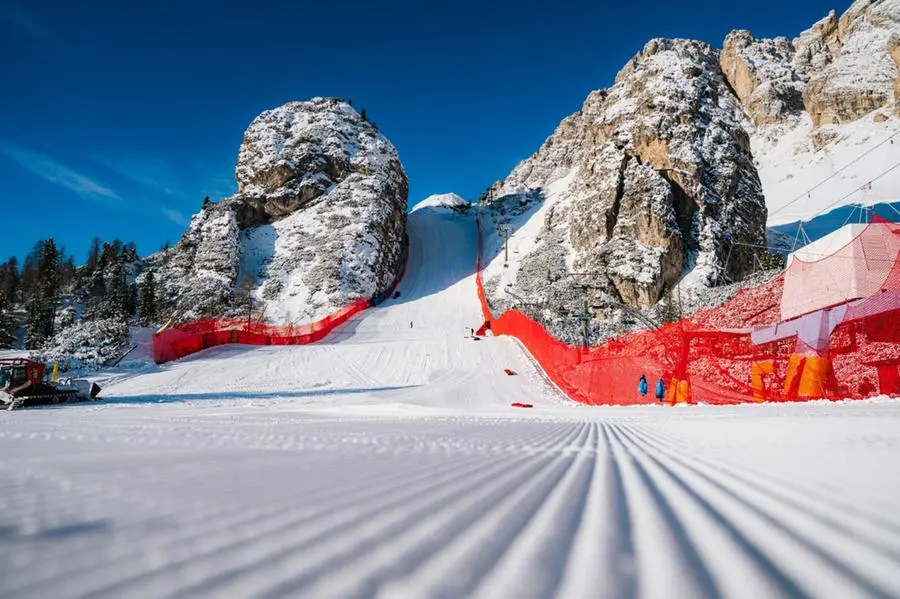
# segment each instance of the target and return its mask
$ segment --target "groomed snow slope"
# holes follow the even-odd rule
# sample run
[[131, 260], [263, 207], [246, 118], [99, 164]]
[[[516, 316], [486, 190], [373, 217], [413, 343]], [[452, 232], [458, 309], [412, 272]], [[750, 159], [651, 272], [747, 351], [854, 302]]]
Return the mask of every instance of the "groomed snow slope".
[[[220, 348], [173, 364], [108, 381], [106, 402], [0, 414], [0, 597], [516, 597], [900, 597], [900, 401], [713, 407], [586, 408], [561, 401], [546, 385], [511, 339], [467, 340], [462, 330], [479, 322], [472, 272], [475, 233], [472, 221], [443, 210], [421, 210], [410, 216], [411, 254], [400, 297], [348, 324], [325, 344], [290, 348]], [[508, 407], [515, 400], [534, 401], [534, 411]], [[502, 375], [503, 366], [520, 370], [516, 378]]]
[[[368, 403], [374, 400], [453, 408], [507, 405], [518, 400], [533, 402], [563, 402], [545, 383], [516, 342], [508, 338], [471, 339], [470, 329], [477, 329], [482, 321], [474, 280], [476, 237], [475, 220], [445, 210], [426, 208], [409, 215], [410, 254], [406, 274], [398, 288], [399, 296], [345, 324], [322, 343], [301, 348], [229, 346], [210, 350], [159, 369], [109, 384], [105, 395], [113, 401], [138, 401], [176, 398], [182, 400], [239, 397], [284, 397], [311, 402]], [[507, 367], [520, 374], [511, 378], [502, 373]]]

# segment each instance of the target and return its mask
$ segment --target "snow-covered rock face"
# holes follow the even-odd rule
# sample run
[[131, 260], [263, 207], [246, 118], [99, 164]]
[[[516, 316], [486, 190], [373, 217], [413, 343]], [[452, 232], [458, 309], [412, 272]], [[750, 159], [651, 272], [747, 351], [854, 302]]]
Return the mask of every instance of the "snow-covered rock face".
[[840, 19], [832, 12], [792, 42], [784, 38], [757, 40], [747, 31], [735, 31], [726, 38], [722, 57], [723, 69], [756, 124], [761, 125], [779, 122], [804, 110], [811, 116], [814, 126], [849, 123], [891, 102], [894, 96], [894, 86], [898, 76], [896, 64], [891, 57], [891, 37], [900, 30], [900, 2], [896, 0], [857, 0]]
[[720, 59], [722, 69], [738, 97], [755, 124], [762, 125], [776, 122], [798, 114], [804, 109], [803, 93], [805, 70], [798, 70], [793, 66], [794, 47], [787, 38], [781, 37], [771, 40], [756, 40], [747, 30], [733, 31], [726, 39]]
[[891, 34], [900, 30], [900, 0], [857, 0], [838, 21], [831, 13], [823, 26], [801, 35], [796, 42], [797, 54], [795, 62], [799, 69], [808, 69], [809, 81], [803, 93], [805, 107], [813, 119], [814, 125], [849, 123], [885, 105], [893, 99], [894, 83], [898, 75], [897, 68], [890, 56], [889, 45]]
[[[495, 300], [503, 303], [502, 287], [530, 302], [544, 302], [558, 285], [561, 297], [571, 297], [567, 269], [588, 277], [578, 285], [591, 287], [595, 294], [616, 303], [643, 309], [655, 305], [690, 266], [698, 280], [707, 284], [740, 277], [752, 266], [745, 249], [731, 242], [758, 244], [765, 240], [765, 203], [749, 149], [749, 139], [740, 122], [741, 107], [721, 72], [718, 51], [703, 43], [684, 40], [653, 40], [620, 72], [612, 89], [591, 93], [580, 112], [565, 119], [537, 153], [519, 165], [501, 185], [494, 187], [490, 210], [496, 225], [513, 220], [533, 203], [547, 202], [540, 240], [529, 248], [514, 276], [506, 271], [488, 268], [488, 278], [505, 277], [508, 285], [490, 284]], [[542, 285], [526, 280], [530, 271], [543, 277]]]
[[156, 279], [162, 282], [169, 308], [182, 320], [236, 313], [247, 314], [250, 295], [258, 316], [277, 324], [301, 323], [317, 319], [359, 298], [371, 296], [388, 288], [402, 268], [408, 188], [407, 178], [393, 145], [349, 105], [336, 99], [316, 98], [307, 102], [292, 102], [259, 115], [246, 130], [236, 166], [239, 193], [201, 211], [194, 218], [179, 244], [169, 252], [150, 258], [150, 265], [163, 271]]
[[747, 126], [770, 212], [770, 225], [782, 224], [814, 215], [821, 209], [838, 207], [843, 196], [846, 203], [872, 203], [895, 200], [900, 171], [879, 180], [862, 192], [853, 192], [881, 174], [885, 166], [897, 162], [891, 146], [882, 147], [867, 160], [843, 172], [826, 186], [816, 186], [884, 140], [898, 125], [900, 80], [900, 0], [857, 0], [840, 18], [833, 12], [791, 41], [783, 38], [757, 40], [747, 31], [735, 31], [726, 38], [721, 58], [723, 69], [752, 123]]

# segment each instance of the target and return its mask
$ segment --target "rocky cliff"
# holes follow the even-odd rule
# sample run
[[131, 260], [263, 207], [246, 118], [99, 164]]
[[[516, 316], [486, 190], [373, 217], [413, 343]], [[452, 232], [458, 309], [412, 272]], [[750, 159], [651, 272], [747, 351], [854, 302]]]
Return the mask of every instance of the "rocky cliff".
[[235, 173], [238, 185], [238, 194], [208, 206], [195, 216], [177, 246], [147, 260], [163, 287], [168, 310], [181, 320], [230, 314], [246, 314], [252, 304], [257, 316], [277, 324], [302, 323], [320, 318], [355, 299], [386, 290], [401, 271], [408, 189], [406, 176], [393, 145], [348, 104], [336, 99], [316, 98], [306, 102], [292, 102], [261, 114], [247, 128], [239, 152]]
[[[840, 18], [833, 11], [796, 38], [756, 39], [749, 31], [735, 31], [726, 38], [721, 56], [721, 67], [748, 114], [747, 128], [770, 209], [770, 224], [779, 224], [809, 217], [821, 209], [849, 203], [874, 203], [895, 198], [900, 175], [888, 175], [863, 191], [854, 191], [883, 172], [862, 164], [845, 169], [853, 160], [873, 149], [898, 127], [898, 94], [900, 90], [900, 0], [857, 0]], [[897, 157], [884, 147], [867, 164], [890, 167]], [[825, 188], [815, 188], [817, 183], [841, 169], [842, 173]]]
[[[741, 279], [760, 267], [760, 247], [766, 245], [766, 226], [815, 212], [872, 173], [845, 171], [831, 184], [797, 199], [799, 193], [886, 137], [896, 113], [897, 62], [900, 58], [900, 0], [857, 0], [841, 18], [832, 13], [796, 38], [757, 39], [748, 31], [734, 31], [725, 41], [722, 50], [691, 40], [653, 40], [620, 71], [612, 87], [591, 93], [579, 112], [565, 119], [543, 146], [488, 191], [483, 200], [489, 261], [485, 273], [489, 298], [500, 309], [516, 306], [538, 317], [569, 341], [614, 335], [635, 321], [634, 308], [657, 319], [672, 317], [673, 304], [703, 304], [713, 287]], [[510, 259], [500, 249], [507, 234]]]
[[565, 119], [538, 152], [518, 165], [506, 180], [492, 188], [487, 211], [492, 229], [511, 227], [512, 265], [504, 266], [500, 254], [487, 266], [486, 277], [491, 300], [499, 306], [526, 304], [537, 306], [549, 322], [583, 315], [585, 303], [596, 315], [609, 316], [621, 307], [643, 309], [654, 307], [688, 272], [702, 286], [740, 279], [754, 264], [745, 245], [764, 244], [766, 211], [762, 190], [750, 152], [750, 139], [741, 122], [742, 109], [719, 66], [719, 53], [707, 44], [685, 40], [653, 40], [620, 71], [612, 88], [591, 93], [579, 112]]

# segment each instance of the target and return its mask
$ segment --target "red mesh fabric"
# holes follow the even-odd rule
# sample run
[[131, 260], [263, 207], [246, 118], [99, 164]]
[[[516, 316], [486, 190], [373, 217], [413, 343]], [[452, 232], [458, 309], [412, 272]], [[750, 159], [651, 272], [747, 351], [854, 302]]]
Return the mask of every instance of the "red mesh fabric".
[[211, 347], [228, 344], [263, 345], [300, 345], [312, 343], [322, 339], [334, 329], [371, 305], [371, 299], [361, 299], [314, 323], [295, 326], [280, 327], [258, 322], [249, 322], [245, 319], [209, 319], [176, 325], [153, 336], [153, 356], [156, 363], [160, 364], [181, 358]]
[[[788, 272], [759, 287], [743, 290], [725, 304], [653, 331], [643, 331], [607, 341], [601, 346], [585, 348], [570, 346], [557, 339], [525, 314], [512, 309], [495, 318], [484, 294], [481, 275], [481, 232], [479, 223], [479, 252], [476, 281], [486, 327], [497, 334], [517, 337], [541, 365], [549, 378], [573, 400], [587, 404], [629, 405], [657, 403], [654, 391], [657, 380], [663, 379], [666, 389], [665, 402], [733, 404], [763, 401], [798, 401], [823, 398], [831, 399], [860, 398], [900, 392], [900, 244], [890, 246], [900, 227], [894, 225], [868, 228], [866, 247], [880, 246], [870, 241], [874, 231], [888, 238], [882, 246], [895, 247], [892, 266], [880, 269], [878, 287], [864, 299], [841, 302], [834, 313], [823, 311], [816, 322], [838, 324], [831, 331], [825, 326], [824, 347], [811, 348], [795, 334], [755, 344], [751, 335], [753, 328], [780, 323], [780, 306]], [[647, 378], [649, 390], [645, 397], [638, 393], [638, 383], [642, 374]], [[832, 264], [837, 265], [847, 261], [843, 253]], [[790, 322], [780, 325], [785, 331], [793, 328]], [[806, 292], [816, 295], [816, 288]]]
[[897, 256], [900, 251], [900, 226], [885, 221], [876, 216], [872, 223], [856, 226], [861, 228], [855, 236], [849, 237], [854, 231], [853, 226], [843, 228], [830, 235], [799, 250], [792, 259], [785, 273], [784, 293], [781, 302], [781, 315], [784, 320], [824, 308], [840, 305], [856, 299], [868, 297], [882, 290], [887, 285], [897, 285]]
[[153, 358], [159, 364], [182, 358], [210, 347], [229, 344], [260, 345], [304, 345], [322, 340], [333, 330], [370, 306], [377, 305], [390, 298], [398, 286], [406, 270], [409, 245], [407, 237], [404, 241], [402, 260], [403, 269], [387, 290], [368, 299], [362, 298], [353, 302], [320, 320], [312, 323], [293, 326], [277, 326], [235, 318], [208, 319], [174, 325], [153, 336]]

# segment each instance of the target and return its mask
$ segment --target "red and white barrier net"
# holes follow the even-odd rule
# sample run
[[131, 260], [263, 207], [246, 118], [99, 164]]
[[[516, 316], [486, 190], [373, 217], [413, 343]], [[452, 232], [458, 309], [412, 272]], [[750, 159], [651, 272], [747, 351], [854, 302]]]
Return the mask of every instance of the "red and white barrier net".
[[[759, 287], [743, 290], [725, 304], [655, 330], [630, 334], [595, 347], [583, 348], [566, 345], [525, 314], [512, 309], [495, 318], [490, 309], [482, 286], [480, 250], [476, 284], [486, 323], [494, 334], [512, 335], [520, 339], [547, 372], [548, 376], [574, 400], [588, 404], [633, 404], [658, 402], [653, 391], [658, 380], [663, 380], [665, 403], [735, 403], [821, 399], [864, 398], [880, 394], [900, 394], [900, 225], [875, 218], [872, 223], [857, 227], [844, 243], [834, 247], [834, 239], [818, 245], [812, 244], [792, 257], [784, 274]], [[648, 382], [648, 393], [642, 396], [637, 388], [642, 374]]]

